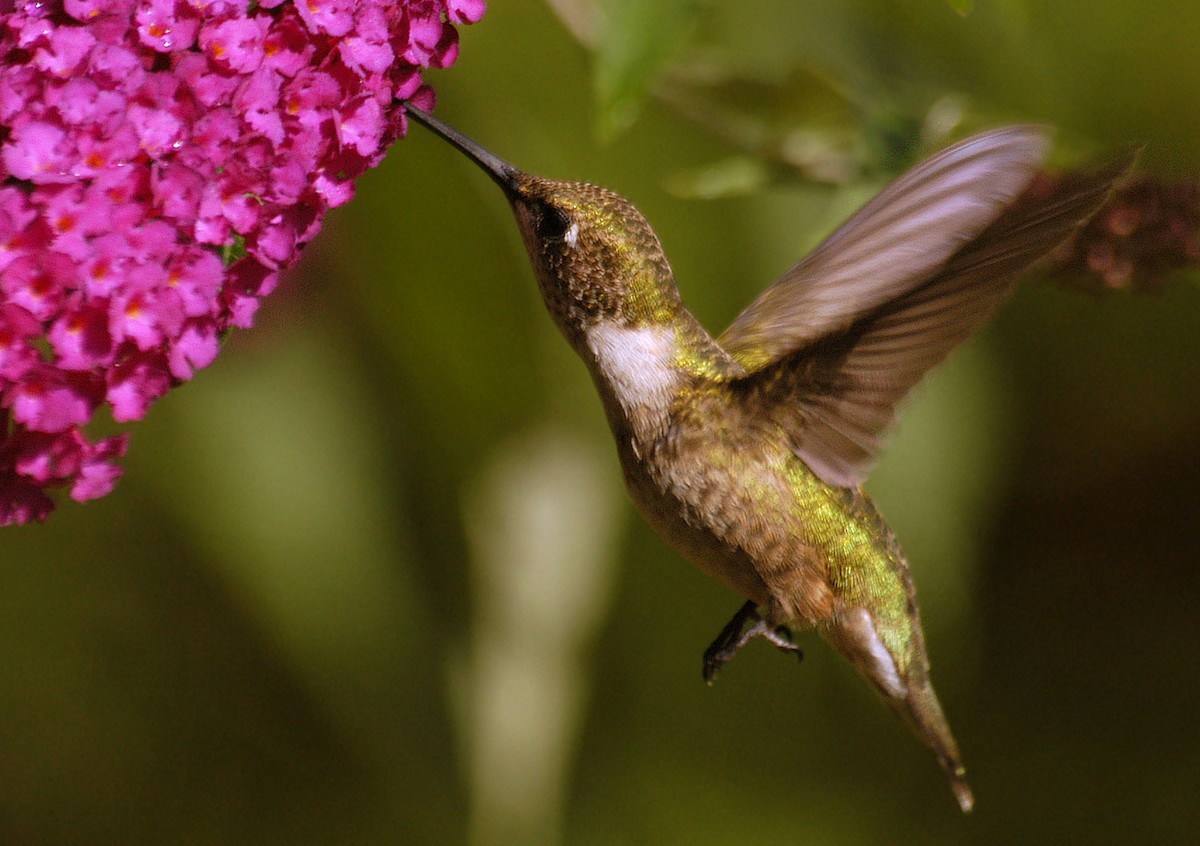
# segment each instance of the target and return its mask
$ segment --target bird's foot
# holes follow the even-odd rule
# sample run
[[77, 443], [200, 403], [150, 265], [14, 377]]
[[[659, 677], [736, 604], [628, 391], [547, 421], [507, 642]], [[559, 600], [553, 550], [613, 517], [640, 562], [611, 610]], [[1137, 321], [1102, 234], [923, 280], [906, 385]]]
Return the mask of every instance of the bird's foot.
[[[759, 614], [756, 603], [748, 601], [739, 609], [704, 653], [703, 660], [703, 678], [707, 684], [713, 685], [717, 671], [732, 659], [742, 647], [755, 637], [763, 637], [782, 651], [794, 654], [802, 661], [803, 655], [801, 649], [792, 642], [790, 630], [783, 626], [772, 626]], [[748, 620], [756, 621], [747, 629], [742, 630]]]

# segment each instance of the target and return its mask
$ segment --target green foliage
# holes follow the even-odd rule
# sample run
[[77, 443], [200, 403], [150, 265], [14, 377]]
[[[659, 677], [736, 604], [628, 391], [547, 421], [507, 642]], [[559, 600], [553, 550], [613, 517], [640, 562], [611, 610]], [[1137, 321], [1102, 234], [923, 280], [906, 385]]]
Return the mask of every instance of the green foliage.
[[239, 235], [235, 235], [233, 242], [229, 245], [222, 248], [221, 257], [223, 264], [227, 267], [242, 258], [246, 255], [246, 248], [244, 238]]
[[594, 58], [599, 127], [602, 138], [610, 139], [633, 122], [661, 73], [693, 28], [702, 10], [701, 0], [665, 0], [649, 3], [638, 0], [605, 0], [600, 4], [604, 23]]

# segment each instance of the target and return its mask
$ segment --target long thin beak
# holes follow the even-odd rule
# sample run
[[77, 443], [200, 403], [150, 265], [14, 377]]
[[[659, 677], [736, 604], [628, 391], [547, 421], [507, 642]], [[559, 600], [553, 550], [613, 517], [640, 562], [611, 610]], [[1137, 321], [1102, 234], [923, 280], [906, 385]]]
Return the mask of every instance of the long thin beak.
[[520, 171], [453, 128], [417, 108], [408, 102], [404, 101], [405, 110], [410, 116], [458, 149], [485, 171], [508, 195], [516, 190], [516, 176]]

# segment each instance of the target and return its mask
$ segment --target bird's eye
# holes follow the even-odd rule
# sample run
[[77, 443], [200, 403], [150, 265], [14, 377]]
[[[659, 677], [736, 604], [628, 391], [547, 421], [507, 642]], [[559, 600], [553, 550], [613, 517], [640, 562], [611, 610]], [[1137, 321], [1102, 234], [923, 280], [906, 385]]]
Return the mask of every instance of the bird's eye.
[[537, 226], [537, 232], [540, 238], [555, 240], [563, 238], [569, 227], [571, 222], [567, 214], [557, 207], [549, 205], [544, 205]]

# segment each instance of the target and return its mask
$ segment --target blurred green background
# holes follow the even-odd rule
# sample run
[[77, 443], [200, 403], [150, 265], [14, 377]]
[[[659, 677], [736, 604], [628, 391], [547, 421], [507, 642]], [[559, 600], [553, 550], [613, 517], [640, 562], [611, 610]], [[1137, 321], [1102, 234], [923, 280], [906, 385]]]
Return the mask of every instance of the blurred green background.
[[[1184, 843], [1200, 829], [1200, 672], [1200, 287], [1195, 272], [1175, 275], [1158, 295], [1085, 296], [1048, 283], [1024, 287], [988, 328], [917, 391], [870, 489], [904, 543], [917, 579], [936, 682], [970, 769], [978, 808], [960, 816], [933, 760], [842, 660], [808, 633], [800, 667], [761, 643], [746, 650], [710, 690], [700, 682], [700, 653], [741, 601], [670, 553], [627, 505], [599, 404], [587, 376], [544, 313], [506, 204], [491, 182], [417, 126], [330, 223], [251, 332], [233, 334], [216, 365], [164, 400], [135, 431], [126, 475], [113, 495], [84, 507], [67, 502], [47, 524], [0, 532], [0, 842], [18, 844], [569, 844]], [[1007, 119], [1056, 124], [1063, 163], [1137, 139], [1148, 142], [1144, 168], [1167, 176], [1200, 172], [1200, 6], [1192, 0], [1034, 0], [801, 2], [778, 0], [601, 4], [511, 0], [464, 32], [460, 63], [435, 77], [442, 117], [526, 170], [607, 184], [634, 200], [658, 229], [690, 308], [715, 332], [891, 174], [953, 136]]]

